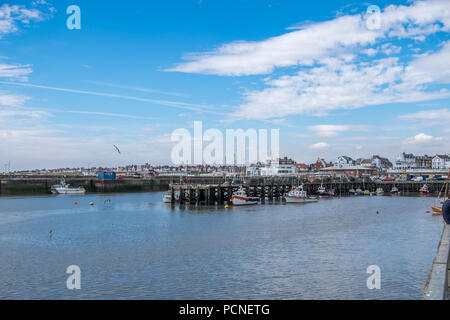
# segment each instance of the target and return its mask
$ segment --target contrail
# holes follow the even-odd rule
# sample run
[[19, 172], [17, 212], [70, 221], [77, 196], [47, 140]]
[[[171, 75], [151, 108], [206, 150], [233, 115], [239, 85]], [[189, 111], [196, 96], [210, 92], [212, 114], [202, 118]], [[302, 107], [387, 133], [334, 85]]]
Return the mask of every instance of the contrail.
[[208, 113], [221, 115], [225, 115], [225, 113], [214, 111], [210, 106], [190, 104], [190, 103], [179, 102], [164, 100], [160, 100], [144, 98], [115, 94], [92, 91], [81, 90], [75, 89], [63, 88], [48, 86], [26, 83], [10, 82], [4, 81], [0, 81], [0, 84], [20, 86], [52, 90], [65, 92], [82, 94], [99, 96], [132, 100], [136, 101], [153, 103], [170, 107], [178, 108], [188, 110]]

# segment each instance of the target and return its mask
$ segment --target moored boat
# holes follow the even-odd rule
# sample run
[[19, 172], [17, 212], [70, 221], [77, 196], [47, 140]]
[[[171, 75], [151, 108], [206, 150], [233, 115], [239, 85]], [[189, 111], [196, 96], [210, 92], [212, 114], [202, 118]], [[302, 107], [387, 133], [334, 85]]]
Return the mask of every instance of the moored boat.
[[448, 198], [448, 194], [449, 188], [448, 189], [449, 184], [450, 170], [449, 168], [449, 172], [447, 176], [445, 185], [443, 187], [445, 186], [444, 196], [442, 200], [439, 200], [441, 196], [442, 188], [440, 192], [439, 191], [438, 200], [439, 204], [435, 205], [432, 205], [431, 208], [433, 212], [433, 216], [437, 216], [442, 215], [442, 209], [443, 205]]
[[237, 206], [248, 205], [256, 205], [260, 199], [256, 197], [249, 197], [243, 188], [242, 187], [237, 190], [237, 191], [233, 193], [231, 200], [232, 204]]
[[399, 193], [399, 189], [397, 187], [393, 187], [391, 190], [391, 194], [394, 195], [398, 195]]
[[66, 184], [64, 179], [63, 179], [60, 184], [58, 184], [52, 185], [51, 190], [52, 193], [55, 194], [84, 194], [86, 191], [84, 187], [80, 186], [76, 188], [71, 186], [70, 184]]
[[379, 195], [383, 195], [384, 194], [384, 190], [381, 188], [377, 188], [376, 190], [376, 194]]
[[289, 192], [284, 198], [287, 204], [288, 203], [300, 203], [317, 202], [319, 198], [311, 196], [308, 196], [306, 191], [303, 190], [303, 186], [301, 185], [294, 189]]
[[420, 192], [421, 194], [425, 195], [430, 193], [429, 188], [428, 190], [428, 186], [429, 185], [425, 184], [421, 187]]
[[349, 190], [349, 194], [352, 195], [356, 195], [356, 192], [353, 188]]
[[[164, 203], [171, 203], [172, 201], [172, 192], [173, 191], [169, 190], [162, 195], [162, 199]], [[175, 201], [178, 200], [175, 196], [174, 194], [174, 199]]]
[[363, 193], [362, 189], [358, 188], [355, 190], [356, 195], [363, 195]]
[[321, 186], [318, 188], [317, 194], [320, 195], [324, 196], [329, 194], [327, 192], [325, 188], [326, 187]]

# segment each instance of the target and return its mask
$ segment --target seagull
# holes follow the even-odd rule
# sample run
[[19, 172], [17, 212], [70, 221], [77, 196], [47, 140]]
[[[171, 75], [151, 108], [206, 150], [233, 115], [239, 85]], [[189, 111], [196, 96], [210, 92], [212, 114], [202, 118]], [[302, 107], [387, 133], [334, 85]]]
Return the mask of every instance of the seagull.
[[115, 145], [113, 145], [116, 150], [120, 155], [121, 153], [121, 152], [117, 146]]

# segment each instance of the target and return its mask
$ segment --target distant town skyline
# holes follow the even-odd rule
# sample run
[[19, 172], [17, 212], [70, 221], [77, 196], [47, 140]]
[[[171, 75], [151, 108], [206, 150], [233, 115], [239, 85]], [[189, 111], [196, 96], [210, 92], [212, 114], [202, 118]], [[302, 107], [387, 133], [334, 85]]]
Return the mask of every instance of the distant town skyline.
[[394, 159], [390, 159], [377, 154], [367, 158], [354, 158], [344, 155], [338, 156], [333, 159], [326, 159], [319, 157], [314, 162], [300, 162], [286, 156], [275, 159], [269, 159], [263, 162], [260, 161], [246, 164], [196, 164], [185, 164], [179, 165], [169, 164], [139, 163], [120, 165], [113, 167], [101, 166], [46, 168], [36, 168], [25, 170], [10, 170], [9, 164], [5, 164], [5, 170], [0, 172], [6, 173], [23, 172], [52, 172], [56, 173], [73, 172], [78, 172], [82, 171], [89, 172], [93, 170], [113, 170], [135, 172], [158, 173], [160, 170], [170, 172], [178, 172], [187, 169], [196, 171], [215, 172], [234, 172], [240, 168], [247, 168], [247, 172], [258, 170], [257, 168], [279, 166], [276, 164], [292, 166], [284, 173], [296, 173], [306, 171], [319, 171], [323, 168], [334, 167], [344, 168], [349, 167], [372, 167], [381, 172], [391, 169], [398, 170], [423, 169], [431, 169], [446, 170], [450, 169], [450, 154], [420, 155], [402, 152]]
[[[369, 3], [338, 0], [314, 2], [288, 1], [181, 1], [147, 2], [135, 0], [109, 3], [83, 0], [72, 3], [42, 0], [25, 1], [8, 1], [0, 5], [0, 172], [8, 165], [10, 171], [29, 169], [79, 167], [115, 167], [132, 163], [170, 164], [171, 149], [177, 144], [170, 139], [173, 131], [179, 128], [192, 130], [194, 121], [204, 121], [204, 130], [216, 129], [224, 133], [226, 129], [279, 129], [280, 154], [304, 163], [313, 163], [317, 158], [334, 159], [343, 154], [356, 159], [379, 155], [393, 160], [401, 152], [433, 155], [450, 153], [450, 14], [448, 0], [398, 1], [376, 1], [381, 13], [380, 25], [367, 26]], [[81, 13], [81, 29], [68, 29], [66, 8], [71, 4], [79, 6]]]

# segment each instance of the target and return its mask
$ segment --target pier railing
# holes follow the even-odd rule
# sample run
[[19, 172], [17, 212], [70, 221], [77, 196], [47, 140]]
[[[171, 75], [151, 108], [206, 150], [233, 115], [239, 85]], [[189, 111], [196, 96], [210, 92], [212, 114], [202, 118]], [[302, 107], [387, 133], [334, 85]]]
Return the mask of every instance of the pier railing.
[[423, 294], [423, 300], [449, 300], [449, 295], [450, 291], [449, 289], [450, 261], [450, 225], [446, 224], [444, 227], [438, 248], [436, 257], [434, 258], [432, 267], [429, 274]]

